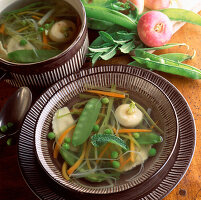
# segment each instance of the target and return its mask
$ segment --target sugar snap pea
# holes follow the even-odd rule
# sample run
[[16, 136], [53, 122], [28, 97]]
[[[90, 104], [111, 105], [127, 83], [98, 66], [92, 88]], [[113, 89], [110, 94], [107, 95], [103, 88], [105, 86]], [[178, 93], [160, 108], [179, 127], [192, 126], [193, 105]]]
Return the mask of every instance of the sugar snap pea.
[[201, 71], [198, 69], [189, 65], [173, 61], [173, 60], [162, 58], [159, 56], [152, 54], [149, 53], [145, 51], [139, 50], [135, 50], [135, 53], [136, 57], [133, 57], [138, 63], [146, 65], [147, 68], [150, 69], [161, 71], [168, 73], [169, 73], [186, 77], [194, 79], [201, 79]]
[[78, 120], [78, 122], [73, 133], [72, 140], [72, 144], [75, 146], [81, 145], [82, 144], [87, 140], [90, 135], [94, 125], [98, 117], [102, 104], [100, 100], [100, 99], [91, 98], [85, 106]]
[[139, 135], [139, 137], [134, 139], [140, 144], [154, 144], [161, 143], [163, 139], [162, 138], [161, 136], [157, 134], [152, 132], [148, 133], [140, 132]]

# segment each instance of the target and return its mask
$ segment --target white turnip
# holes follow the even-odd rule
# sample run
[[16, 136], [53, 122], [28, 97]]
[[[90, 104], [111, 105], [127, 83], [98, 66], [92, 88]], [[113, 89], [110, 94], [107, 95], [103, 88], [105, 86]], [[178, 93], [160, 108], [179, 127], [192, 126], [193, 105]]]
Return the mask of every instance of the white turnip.
[[141, 17], [138, 23], [137, 28], [138, 34], [142, 42], [146, 45], [150, 47], [158, 47], [166, 44], [170, 39], [173, 33], [172, 23], [171, 22], [169, 18], [164, 14], [158, 11], [149, 11]]

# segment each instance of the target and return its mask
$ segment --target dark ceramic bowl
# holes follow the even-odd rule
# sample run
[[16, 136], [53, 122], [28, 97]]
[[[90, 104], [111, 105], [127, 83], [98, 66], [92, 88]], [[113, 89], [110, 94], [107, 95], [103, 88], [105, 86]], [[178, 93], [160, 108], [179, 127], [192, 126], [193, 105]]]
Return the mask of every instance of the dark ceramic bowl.
[[[70, 82], [64, 79], [57, 83], [52, 88], [62, 85], [64, 86], [55, 93], [51, 93], [51, 87], [46, 93], [50, 93], [50, 97], [46, 105], [42, 110], [38, 119], [35, 130], [35, 148], [37, 157], [45, 172], [57, 183], [67, 189], [71, 189], [80, 192], [95, 194], [109, 194], [123, 191], [128, 189], [133, 188], [154, 177], [157, 176], [158, 172], [163, 169], [166, 164], [171, 157], [177, 143], [178, 133], [178, 123], [174, 108], [166, 94], [157, 86], [153, 83], [137, 74], [130, 74], [127, 70], [128, 66], [104, 66], [81, 71], [81, 72], [70, 77]], [[83, 92], [85, 84], [88, 84], [98, 86], [110, 86], [114, 84], [119, 88], [129, 91], [130, 97], [132, 98], [146, 109], [151, 108], [152, 112], [151, 116], [155, 122], [159, 120], [158, 124], [164, 132], [163, 138], [163, 142], [156, 146], [158, 152], [156, 156], [148, 159], [144, 164], [144, 168], [139, 174], [140, 167], [138, 167], [123, 174], [121, 176], [114, 186], [108, 186], [104, 183], [99, 184], [95, 183], [91, 183], [84, 181], [66, 181], [62, 176], [60, 168], [61, 168], [60, 163], [54, 160], [52, 156], [52, 148], [49, 144], [47, 137], [48, 132], [51, 130], [51, 122], [54, 114], [57, 109], [67, 105], [70, 107], [77, 99], [77, 95]], [[138, 174], [133, 180], [128, 181], [134, 174]]]
[[[88, 35], [86, 23], [86, 15], [85, 10], [80, 0], [64, 0], [74, 7], [77, 12], [80, 16], [81, 22], [81, 27], [79, 32], [76, 38], [72, 44], [60, 54], [47, 60], [41, 62], [25, 64], [8, 62], [0, 58], [0, 67], [3, 71], [2, 76], [6, 73], [6, 81], [10, 84], [18, 87], [22, 86], [39, 87], [46, 87], [51, 85], [60, 79], [68, 75], [78, 71], [81, 69], [84, 62], [88, 47]], [[0, 13], [7, 11], [16, 9], [24, 6], [35, 1], [36, 0], [26, 0], [28, 1], [20, 0], [1, 0]]]

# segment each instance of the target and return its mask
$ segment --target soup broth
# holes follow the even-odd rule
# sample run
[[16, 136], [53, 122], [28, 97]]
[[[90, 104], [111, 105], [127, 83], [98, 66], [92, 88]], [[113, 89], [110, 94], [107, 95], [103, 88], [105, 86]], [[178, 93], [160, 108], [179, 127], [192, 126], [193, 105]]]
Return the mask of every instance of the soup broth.
[[76, 11], [68, 2], [62, 1], [50, 0], [52, 1], [36, 1], [18, 9], [2, 12], [0, 20], [0, 58], [11, 62], [20, 63], [33, 63], [43, 61], [59, 54], [64, 50], [70, 46], [77, 36], [80, 30], [81, 24], [80, 16]]

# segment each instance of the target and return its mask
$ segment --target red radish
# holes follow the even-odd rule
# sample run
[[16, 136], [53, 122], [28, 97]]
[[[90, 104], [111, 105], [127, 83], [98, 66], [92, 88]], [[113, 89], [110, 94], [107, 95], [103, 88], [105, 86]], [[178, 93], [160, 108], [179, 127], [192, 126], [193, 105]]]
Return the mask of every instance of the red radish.
[[161, 9], [169, 8], [171, 0], [144, 0], [144, 4], [146, 8], [148, 8], [152, 10], [156, 10]]
[[164, 14], [158, 11], [149, 11], [141, 17], [138, 23], [137, 28], [138, 34], [140, 38], [144, 44], [150, 47], [158, 47], [163, 45], [167, 43], [170, 39], [173, 33], [172, 23], [171, 22], [169, 18]]
[[[130, 0], [130, 2], [132, 2], [138, 9], [139, 14], [141, 14], [143, 12], [144, 8], [144, 0]], [[118, 0], [124, 3], [125, 3], [128, 1], [126, 0]]]

